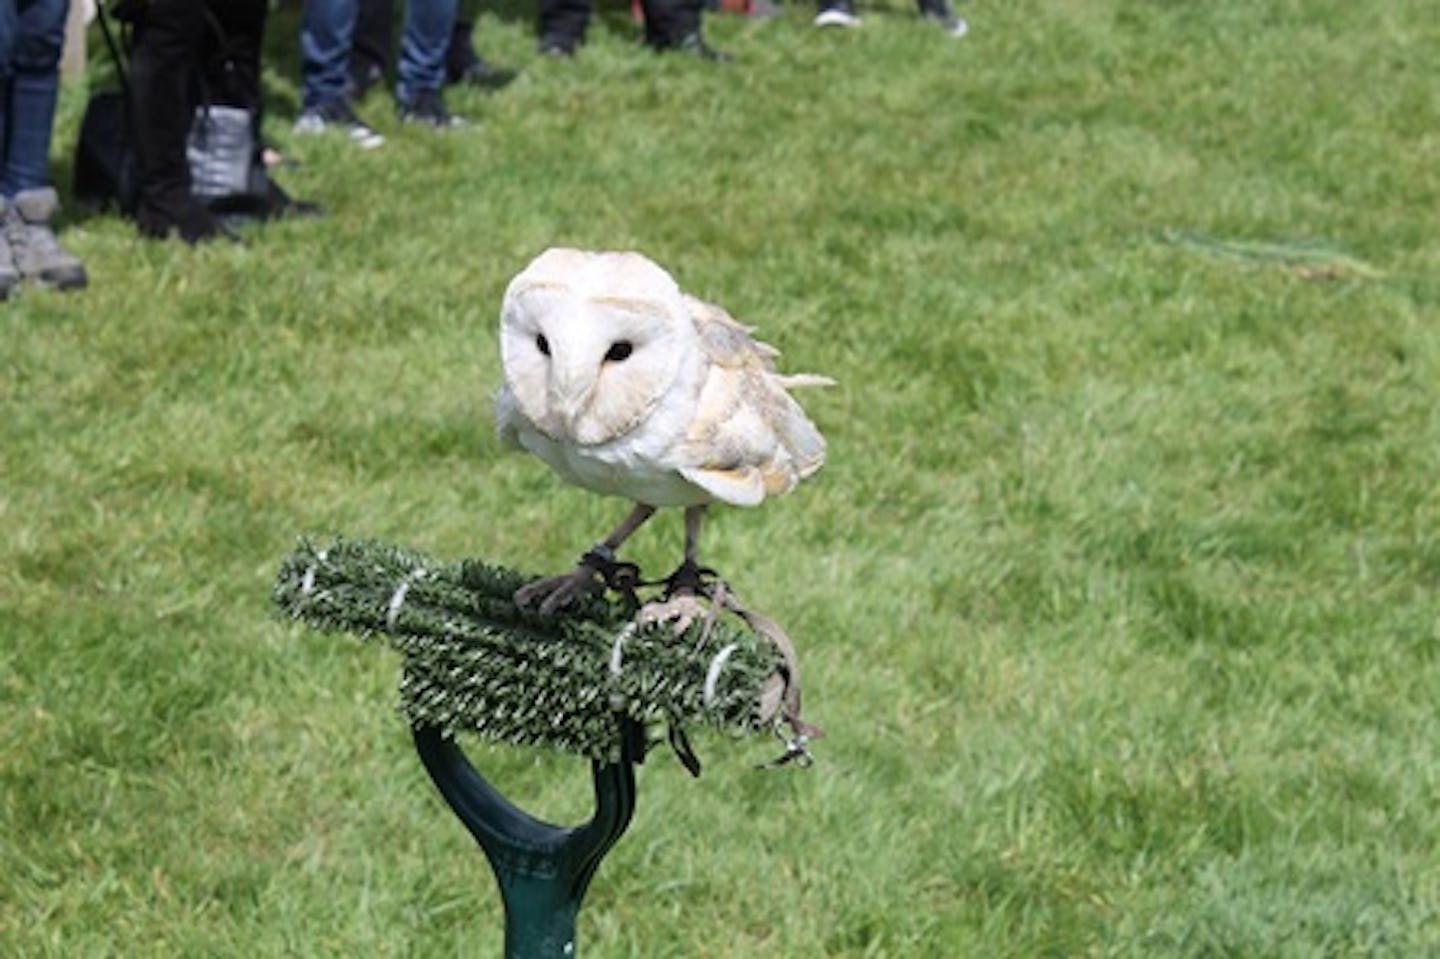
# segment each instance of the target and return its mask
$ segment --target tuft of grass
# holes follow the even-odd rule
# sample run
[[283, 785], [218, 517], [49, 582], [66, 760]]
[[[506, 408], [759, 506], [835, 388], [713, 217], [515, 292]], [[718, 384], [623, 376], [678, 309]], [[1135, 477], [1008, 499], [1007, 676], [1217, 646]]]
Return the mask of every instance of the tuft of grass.
[[[580, 949], [598, 956], [1420, 956], [1440, 942], [1440, 727], [1440, 548], [1440, 283], [1440, 138], [1432, 58], [1440, 33], [1430, 3], [1055, 1], [970, 6], [971, 36], [957, 43], [885, 0], [853, 31], [816, 31], [802, 3], [767, 24], [711, 16], [707, 36], [739, 59], [726, 69], [640, 50], [623, 10], [607, 7], [579, 58], [558, 64], [534, 54], [530, 10], [483, 9], [475, 33], [482, 53], [520, 75], [498, 94], [454, 90], [449, 103], [473, 122], [442, 137], [399, 125], [384, 91], [360, 105], [389, 141], [374, 153], [288, 134], [297, 95], [294, 9], [275, 11], [266, 84], [269, 136], [300, 164], [283, 182], [329, 215], [250, 230], [246, 246], [143, 243], [123, 221], [73, 210], [61, 233], [93, 277], [83, 294], [26, 290], [0, 307], [0, 471], [0, 955], [495, 955], [502, 946], [500, 903], [482, 859], [428, 784], [397, 713], [393, 659], [275, 621], [267, 605], [275, 567], [298, 535], [367, 537], [528, 568], [562, 568], [626, 507], [561, 485], [536, 460], [500, 451], [490, 427], [497, 305], [507, 279], [546, 245], [642, 249], [784, 350], [785, 368], [829, 373], [841, 386], [803, 397], [830, 441], [830, 464], [792, 495], [753, 511], [717, 511], [706, 557], [798, 641], [808, 714], [828, 730], [809, 772], [756, 773], [750, 746], [699, 741], [708, 769], [699, 785], [659, 754], [642, 768], [636, 822], [603, 863], [580, 920]], [[525, 806], [560, 822], [588, 816], [588, 771], [572, 758], [494, 748], [476, 760]], [[679, 553], [679, 520], [664, 516], [638, 538], [630, 557], [659, 571]], [[86, 87], [64, 89], [54, 168], [63, 188]]]

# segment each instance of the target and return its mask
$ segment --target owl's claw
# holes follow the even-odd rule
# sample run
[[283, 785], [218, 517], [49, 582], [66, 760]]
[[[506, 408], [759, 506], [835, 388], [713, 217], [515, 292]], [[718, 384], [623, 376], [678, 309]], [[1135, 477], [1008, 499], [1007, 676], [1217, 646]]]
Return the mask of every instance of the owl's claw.
[[515, 592], [514, 599], [517, 606], [524, 608], [538, 607], [538, 612], [544, 615], [552, 615], [581, 598], [597, 596], [604, 591], [604, 583], [595, 567], [582, 563], [573, 570], [565, 574], [543, 577], [526, 584]]
[[698, 565], [694, 560], [686, 558], [681, 564], [663, 583], [665, 588], [664, 595], [668, 598], [697, 594], [709, 596], [720, 582], [716, 570]]
[[696, 620], [709, 619], [711, 612], [697, 595], [690, 593], [684, 593], [665, 600], [656, 600], [648, 603], [640, 609], [636, 616], [637, 625], [643, 627], [654, 623], [673, 622], [673, 632], [676, 637], [682, 636]]
[[637, 615], [637, 624], [674, 621], [673, 632], [677, 638], [685, 634], [696, 621], [703, 620], [705, 625], [697, 642], [697, 649], [703, 647], [708, 641], [728, 595], [728, 586], [712, 569], [701, 567], [687, 559], [665, 582], [664, 598], [646, 604]]
[[634, 564], [616, 561], [612, 550], [602, 544], [584, 554], [576, 568], [567, 573], [540, 578], [525, 585], [514, 593], [514, 602], [521, 607], [532, 607], [538, 602], [538, 611], [543, 615], [553, 615], [581, 598], [602, 596], [607, 588], [627, 595], [634, 599], [634, 587], [639, 584], [639, 570]]

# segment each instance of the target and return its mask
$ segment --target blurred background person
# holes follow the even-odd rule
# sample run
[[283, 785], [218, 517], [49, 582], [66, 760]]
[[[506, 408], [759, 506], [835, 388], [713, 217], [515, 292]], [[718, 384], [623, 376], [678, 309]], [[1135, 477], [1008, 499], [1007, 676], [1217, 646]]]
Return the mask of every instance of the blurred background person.
[[[348, 66], [352, 100], [359, 100], [370, 87], [384, 80], [391, 69], [395, 0], [358, 0], [358, 10]], [[445, 58], [445, 79], [447, 84], [466, 84], [497, 89], [513, 78], [514, 73], [494, 67], [476, 52], [473, 40], [476, 2], [459, 3]]]
[[[639, 0], [643, 14], [645, 43], [657, 51], [678, 51], [716, 62], [729, 61], [730, 56], [709, 46], [701, 37], [702, 15], [707, 0]], [[570, 57], [582, 45], [594, 5], [593, 0], [538, 0], [538, 48], [541, 53], [553, 57]]]
[[[138, 172], [139, 194], [135, 216], [141, 234], [157, 239], [177, 235], [191, 244], [219, 237], [234, 238], [222, 215], [193, 193], [187, 144], [197, 107], [204, 103], [240, 107], [250, 112], [257, 166], [261, 147], [260, 55], [269, 0], [126, 0], [115, 7], [114, 15], [133, 24], [133, 40], [129, 71], [133, 133]], [[261, 219], [294, 214], [311, 215], [319, 212], [315, 205], [293, 200], [265, 173], [265, 191], [244, 214]]]
[[[355, 90], [350, 71], [360, 7], [360, 0], [305, 0], [301, 31], [302, 111], [293, 129], [302, 135], [340, 129], [363, 149], [378, 148], [385, 139], [358, 115], [352, 106]], [[441, 92], [445, 79], [445, 58], [457, 15], [457, 0], [407, 0], [396, 80], [397, 112], [401, 120], [440, 129], [461, 125], [464, 121], [447, 110]]]

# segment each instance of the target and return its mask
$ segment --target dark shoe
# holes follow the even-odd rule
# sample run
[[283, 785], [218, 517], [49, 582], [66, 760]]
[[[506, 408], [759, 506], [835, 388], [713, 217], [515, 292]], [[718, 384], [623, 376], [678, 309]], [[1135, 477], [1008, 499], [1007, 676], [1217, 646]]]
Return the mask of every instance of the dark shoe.
[[218, 239], [224, 239], [239, 242], [239, 237], [229, 229], [219, 217], [186, 193], [182, 195], [173, 192], [160, 197], [142, 196], [136, 209], [135, 218], [140, 233], [148, 238], [165, 239], [177, 236], [185, 242], [192, 245]]
[[551, 36], [541, 38], [538, 44], [538, 51], [541, 55], [552, 58], [561, 59], [571, 58], [575, 55], [577, 45], [576, 41], [561, 37]]
[[494, 90], [504, 86], [514, 79], [515, 73], [496, 68], [484, 60], [475, 49], [473, 41], [473, 20], [463, 15], [456, 19], [445, 57], [446, 84], [462, 84]]
[[956, 13], [950, 0], [919, 0], [919, 11], [922, 18], [936, 22], [950, 36], [957, 38], [965, 36], [968, 32], [968, 23]]
[[446, 129], [464, 125], [464, 119], [449, 112], [444, 103], [439, 91], [422, 91], [409, 101], [400, 103], [397, 110], [399, 118], [402, 122], [425, 125], [437, 129]]
[[452, 83], [481, 88], [487, 90], [499, 90], [514, 80], [516, 75], [514, 71], [506, 70], [496, 67], [486, 61], [477, 58], [475, 62], [464, 68]]
[[[4, 231], [0, 229], [0, 300], [6, 299], [12, 290], [19, 286], [21, 282], [21, 276], [17, 266], [7, 238]], [[0, 224], [8, 217], [8, 202], [0, 197]]]
[[315, 203], [293, 198], [276, 183], [272, 180], [268, 182], [267, 194], [264, 201], [263, 217], [267, 219], [308, 218], [319, 218], [325, 215], [323, 207]]
[[[733, 59], [730, 54], [717, 50], [706, 44], [698, 32], [686, 36], [671, 48], [678, 52], [693, 56], [706, 61], [716, 63], [728, 63]], [[663, 47], [659, 49], [668, 49]]]
[[267, 178], [265, 196], [225, 197], [205, 204], [205, 209], [227, 228], [249, 223], [291, 218], [316, 218], [324, 215], [323, 209], [316, 204], [291, 198], [277, 183]]

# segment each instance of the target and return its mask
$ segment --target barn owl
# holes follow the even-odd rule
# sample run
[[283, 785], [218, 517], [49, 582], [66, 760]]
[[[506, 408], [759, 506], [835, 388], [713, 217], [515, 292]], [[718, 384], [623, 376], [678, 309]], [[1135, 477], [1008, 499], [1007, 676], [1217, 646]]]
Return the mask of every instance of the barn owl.
[[642, 254], [551, 248], [536, 258], [508, 284], [500, 315], [500, 348], [505, 381], [496, 398], [497, 428], [502, 441], [534, 453], [570, 484], [634, 502], [630, 515], [583, 558], [574, 572], [535, 581], [516, 593], [517, 602], [551, 614], [579, 596], [600, 589], [599, 574], [614, 561], [614, 553], [659, 507], [685, 508], [685, 558], [669, 582], [673, 589], [699, 586], [698, 540], [706, 507], [716, 501], [750, 507], [787, 490], [822, 467], [827, 446], [821, 434], [787, 390], [797, 386], [830, 384], [823, 376], [777, 374], [773, 364], [778, 352], [755, 339], [724, 310], [683, 293], [668, 272]]

